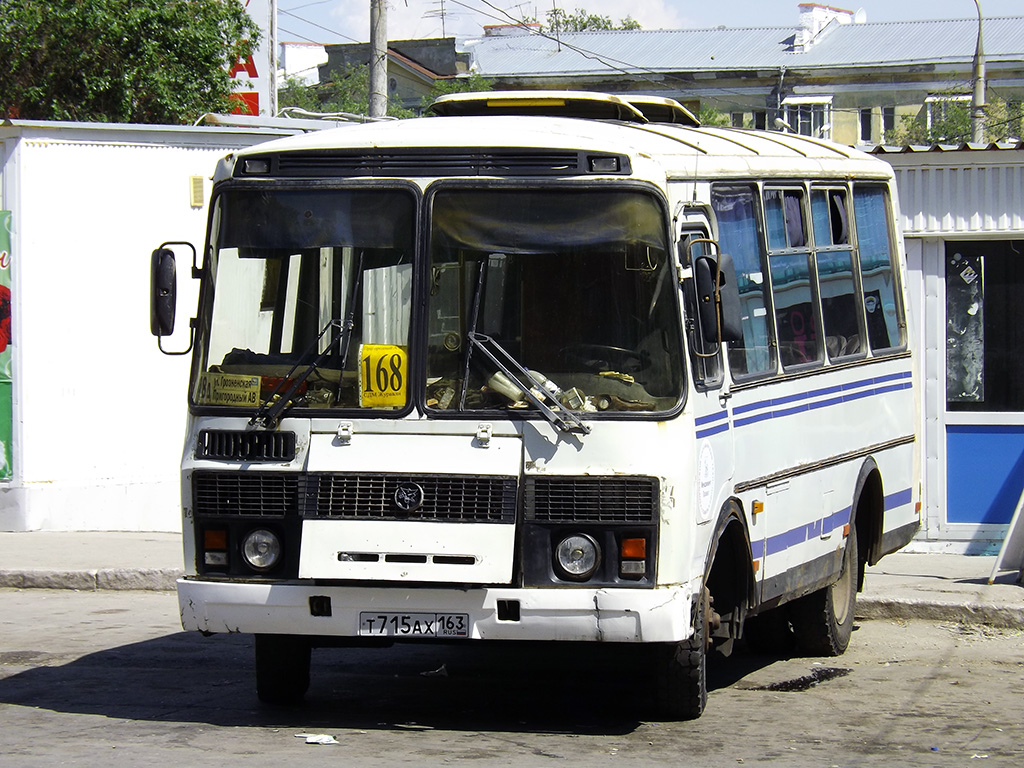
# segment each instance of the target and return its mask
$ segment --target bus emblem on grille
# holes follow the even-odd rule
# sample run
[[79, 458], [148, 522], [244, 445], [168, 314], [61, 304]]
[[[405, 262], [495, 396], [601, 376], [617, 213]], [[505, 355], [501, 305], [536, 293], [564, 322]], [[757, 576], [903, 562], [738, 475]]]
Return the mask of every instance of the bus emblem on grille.
[[420, 485], [412, 482], [402, 482], [398, 486], [395, 492], [394, 499], [396, 506], [402, 511], [408, 513], [414, 512], [420, 508], [424, 501], [424, 491]]

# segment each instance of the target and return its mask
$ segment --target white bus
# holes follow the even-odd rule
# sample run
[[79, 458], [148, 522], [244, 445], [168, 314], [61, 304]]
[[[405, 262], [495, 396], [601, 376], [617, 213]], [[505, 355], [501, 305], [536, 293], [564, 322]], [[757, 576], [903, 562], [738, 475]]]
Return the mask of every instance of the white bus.
[[[893, 175], [889, 165], [850, 148], [791, 134], [702, 126], [675, 102], [580, 93], [471, 93], [438, 100], [433, 117], [344, 127], [266, 143], [228, 156], [215, 173], [207, 244], [192, 267], [201, 280], [182, 471], [185, 576], [177, 583], [183, 626], [191, 631], [254, 633], [258, 696], [267, 702], [297, 702], [309, 686], [311, 647], [414, 640], [592, 642], [639, 646], [650, 666], [650, 700], [664, 718], [697, 718], [706, 705], [706, 656], [743, 638], [765, 644], [793, 639], [807, 654], [836, 655], [847, 649], [864, 568], [909, 542], [920, 522], [918, 404]], [[173, 331], [175, 249], [169, 242], [154, 252], [152, 330], [158, 337]]]

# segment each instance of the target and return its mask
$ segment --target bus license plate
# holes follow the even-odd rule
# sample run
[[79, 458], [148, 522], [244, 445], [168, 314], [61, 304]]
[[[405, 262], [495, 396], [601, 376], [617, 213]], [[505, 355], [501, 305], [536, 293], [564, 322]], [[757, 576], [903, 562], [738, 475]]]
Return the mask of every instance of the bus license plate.
[[468, 614], [438, 613], [425, 613], [361, 612], [360, 617], [359, 636], [398, 637], [468, 638], [469, 634]]

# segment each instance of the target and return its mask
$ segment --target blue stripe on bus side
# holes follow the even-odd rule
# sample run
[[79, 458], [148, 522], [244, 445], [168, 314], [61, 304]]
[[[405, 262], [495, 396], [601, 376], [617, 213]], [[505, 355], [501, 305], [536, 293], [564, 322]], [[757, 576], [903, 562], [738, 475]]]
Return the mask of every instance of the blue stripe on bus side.
[[909, 488], [904, 490], [893, 493], [884, 497], [884, 509], [886, 511], [910, 504], [913, 500], [913, 496], [912, 489]]
[[[911, 389], [910, 372], [875, 378], [836, 387], [817, 390], [759, 402], [734, 409], [734, 414], [762, 411], [749, 416], [735, 419], [734, 427], [739, 428], [766, 420], [784, 417], [817, 409], [829, 407], [856, 400], [896, 391]], [[838, 397], [806, 402], [813, 398], [836, 393], [843, 393]], [[778, 406], [798, 402], [802, 403], [788, 408], [774, 409]], [[886, 386], [875, 386], [878, 384], [886, 384]], [[890, 384], [893, 380], [899, 382]]]
[[[695, 435], [699, 439], [723, 432], [728, 431], [729, 427], [728, 420], [728, 410], [723, 410], [717, 413], [705, 416], [695, 419], [695, 425], [698, 429]], [[701, 426], [712, 424], [714, 425], [704, 429], [699, 429]], [[712, 423], [721, 421], [724, 423], [716, 424]]]
[[[801, 544], [813, 538], [829, 534], [841, 528], [850, 522], [852, 507], [846, 507], [819, 521], [815, 521], [792, 529], [764, 540], [751, 541], [751, 555], [753, 560], [760, 560], [766, 556], [780, 553], [791, 547]], [[911, 503], [913, 499], [913, 490], [909, 488], [884, 497], [884, 507], [886, 511]]]

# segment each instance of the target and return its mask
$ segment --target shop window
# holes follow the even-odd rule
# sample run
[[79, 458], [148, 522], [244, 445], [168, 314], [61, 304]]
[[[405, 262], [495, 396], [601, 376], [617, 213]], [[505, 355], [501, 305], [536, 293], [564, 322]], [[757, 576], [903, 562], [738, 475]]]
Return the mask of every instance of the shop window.
[[1019, 352], [1024, 346], [1024, 303], [1020, 299], [1024, 286], [1024, 241], [999, 241], [950, 242], [946, 244], [945, 265], [946, 307], [946, 376], [948, 409], [954, 411], [1024, 412], [1024, 388], [1020, 383], [1024, 376], [1024, 356]]

